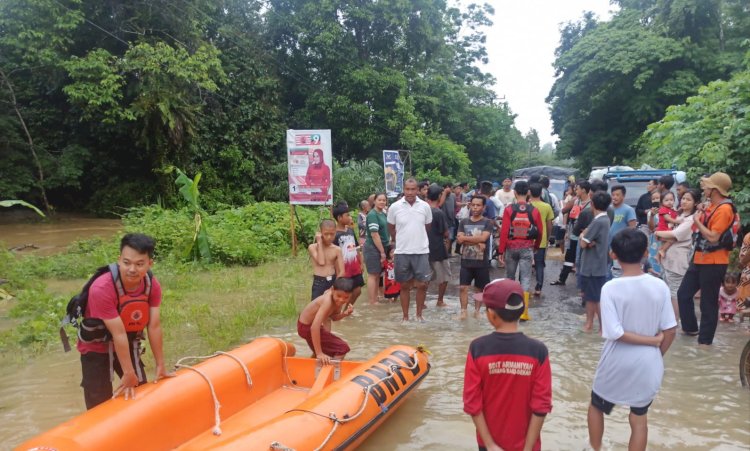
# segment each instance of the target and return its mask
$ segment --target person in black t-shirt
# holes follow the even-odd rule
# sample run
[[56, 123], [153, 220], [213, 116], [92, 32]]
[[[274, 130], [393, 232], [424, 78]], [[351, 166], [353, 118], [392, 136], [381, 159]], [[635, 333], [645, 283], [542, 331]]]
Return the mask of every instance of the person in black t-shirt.
[[432, 210], [432, 226], [428, 232], [429, 248], [429, 261], [432, 272], [432, 282], [436, 282], [438, 286], [438, 298], [436, 306], [440, 307], [445, 306], [444, 297], [451, 274], [448, 258], [446, 243], [449, 238], [450, 227], [444, 211], [438, 207], [443, 190], [438, 184], [432, 184], [428, 190], [427, 200]]

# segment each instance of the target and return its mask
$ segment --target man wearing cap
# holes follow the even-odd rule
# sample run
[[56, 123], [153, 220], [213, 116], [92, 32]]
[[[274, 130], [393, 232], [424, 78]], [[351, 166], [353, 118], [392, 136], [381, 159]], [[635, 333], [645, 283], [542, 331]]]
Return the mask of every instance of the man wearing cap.
[[463, 399], [465, 412], [471, 416], [476, 428], [479, 449], [497, 449], [512, 450], [541, 449], [540, 434], [546, 414], [551, 412], [552, 402], [551, 370], [546, 346], [540, 341], [527, 337], [518, 330], [518, 323], [524, 308], [523, 289], [517, 281], [510, 279], [496, 279], [485, 286], [482, 293], [475, 294], [474, 298], [486, 306], [486, 317], [496, 332], [474, 339], [470, 345], [465, 368]]
[[[693, 336], [697, 334], [699, 345], [711, 345], [718, 322], [718, 300], [719, 292], [729, 261], [729, 246], [723, 246], [719, 242], [722, 235], [732, 227], [736, 210], [728, 195], [732, 185], [730, 177], [723, 172], [717, 172], [708, 177], [704, 177], [700, 180], [704, 196], [711, 204], [702, 211], [698, 211], [694, 218], [694, 245], [695, 251], [688, 269], [677, 292], [679, 310], [683, 333]], [[696, 318], [693, 298], [699, 289], [701, 293], [700, 298], [701, 321], [699, 326]]]

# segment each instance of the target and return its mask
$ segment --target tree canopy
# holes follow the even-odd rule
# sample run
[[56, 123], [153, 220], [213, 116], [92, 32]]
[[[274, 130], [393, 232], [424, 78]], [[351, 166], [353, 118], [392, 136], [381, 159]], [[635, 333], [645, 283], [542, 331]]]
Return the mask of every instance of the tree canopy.
[[705, 174], [721, 171], [730, 174], [733, 180], [734, 199], [746, 224], [750, 218], [750, 149], [750, 51], [746, 57], [746, 70], [739, 72], [726, 81], [718, 80], [700, 88], [698, 94], [687, 99], [686, 103], [669, 107], [664, 118], [650, 126], [639, 141], [642, 159], [654, 165], [665, 167], [675, 166], [686, 169], [693, 181]]
[[701, 85], [720, 78], [725, 79], [742, 68], [743, 40], [750, 35], [750, 13], [747, 2], [740, 0], [622, 0], [615, 2], [620, 8], [610, 21], [601, 23], [588, 13], [579, 21], [563, 25], [554, 65], [557, 77], [547, 99], [551, 106], [554, 132], [559, 135], [558, 150], [562, 155], [575, 157], [582, 168], [632, 161], [638, 155], [635, 143], [649, 124], [660, 119], [670, 105], [683, 103], [687, 97], [696, 93]]
[[512, 169], [525, 140], [515, 126], [513, 113], [491, 90], [495, 80], [480, 68], [487, 60], [484, 33], [495, 11], [487, 4], [455, 8], [440, 0], [320, 0], [138, 0], [127, 2], [103, 2], [88, 0], [7, 0], [0, 3], [0, 191], [4, 196], [34, 201], [48, 195], [50, 205], [103, 212], [159, 200], [169, 203], [178, 198], [169, 173], [176, 166], [191, 174], [201, 172], [204, 205], [241, 204], [251, 200], [281, 200], [288, 196], [277, 181], [286, 177], [285, 128], [331, 128], [334, 157], [343, 168], [353, 161], [380, 160], [382, 149], [411, 149], [415, 176], [440, 181], [468, 181], [475, 175], [497, 178]]

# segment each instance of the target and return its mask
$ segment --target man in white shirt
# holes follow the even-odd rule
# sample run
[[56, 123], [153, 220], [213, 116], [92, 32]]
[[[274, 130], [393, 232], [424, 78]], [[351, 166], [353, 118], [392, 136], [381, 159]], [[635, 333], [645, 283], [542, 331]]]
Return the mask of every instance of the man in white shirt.
[[515, 192], [511, 189], [512, 183], [511, 177], [506, 177], [502, 183], [502, 188], [495, 193], [495, 197], [501, 202], [502, 202], [503, 206], [507, 206], [515, 202]]
[[401, 284], [401, 291], [400, 295], [404, 322], [409, 320], [410, 289], [416, 287], [416, 315], [417, 321], [424, 321], [422, 315], [426, 297], [427, 285], [431, 278], [431, 271], [429, 263], [429, 242], [427, 233], [432, 221], [431, 206], [417, 197], [418, 187], [416, 180], [411, 178], [404, 182], [404, 197], [395, 203], [388, 209], [387, 220], [391, 239], [395, 242], [394, 263], [396, 280]]

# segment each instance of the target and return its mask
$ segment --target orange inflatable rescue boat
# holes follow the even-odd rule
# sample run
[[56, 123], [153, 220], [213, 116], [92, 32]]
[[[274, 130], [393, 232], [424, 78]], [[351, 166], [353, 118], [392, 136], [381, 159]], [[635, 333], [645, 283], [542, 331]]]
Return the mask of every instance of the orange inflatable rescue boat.
[[127, 401], [120, 397], [106, 402], [20, 445], [17, 449], [26, 451], [115, 450], [343, 450], [354, 449], [386, 419], [423, 380], [430, 368], [425, 351], [407, 346], [394, 346], [384, 350], [367, 362], [345, 361], [321, 367], [315, 359], [294, 357], [295, 349], [292, 344], [276, 338], [260, 338], [227, 353], [219, 352], [193, 367], [179, 363], [177, 377], [143, 385], [136, 389], [136, 399]]

